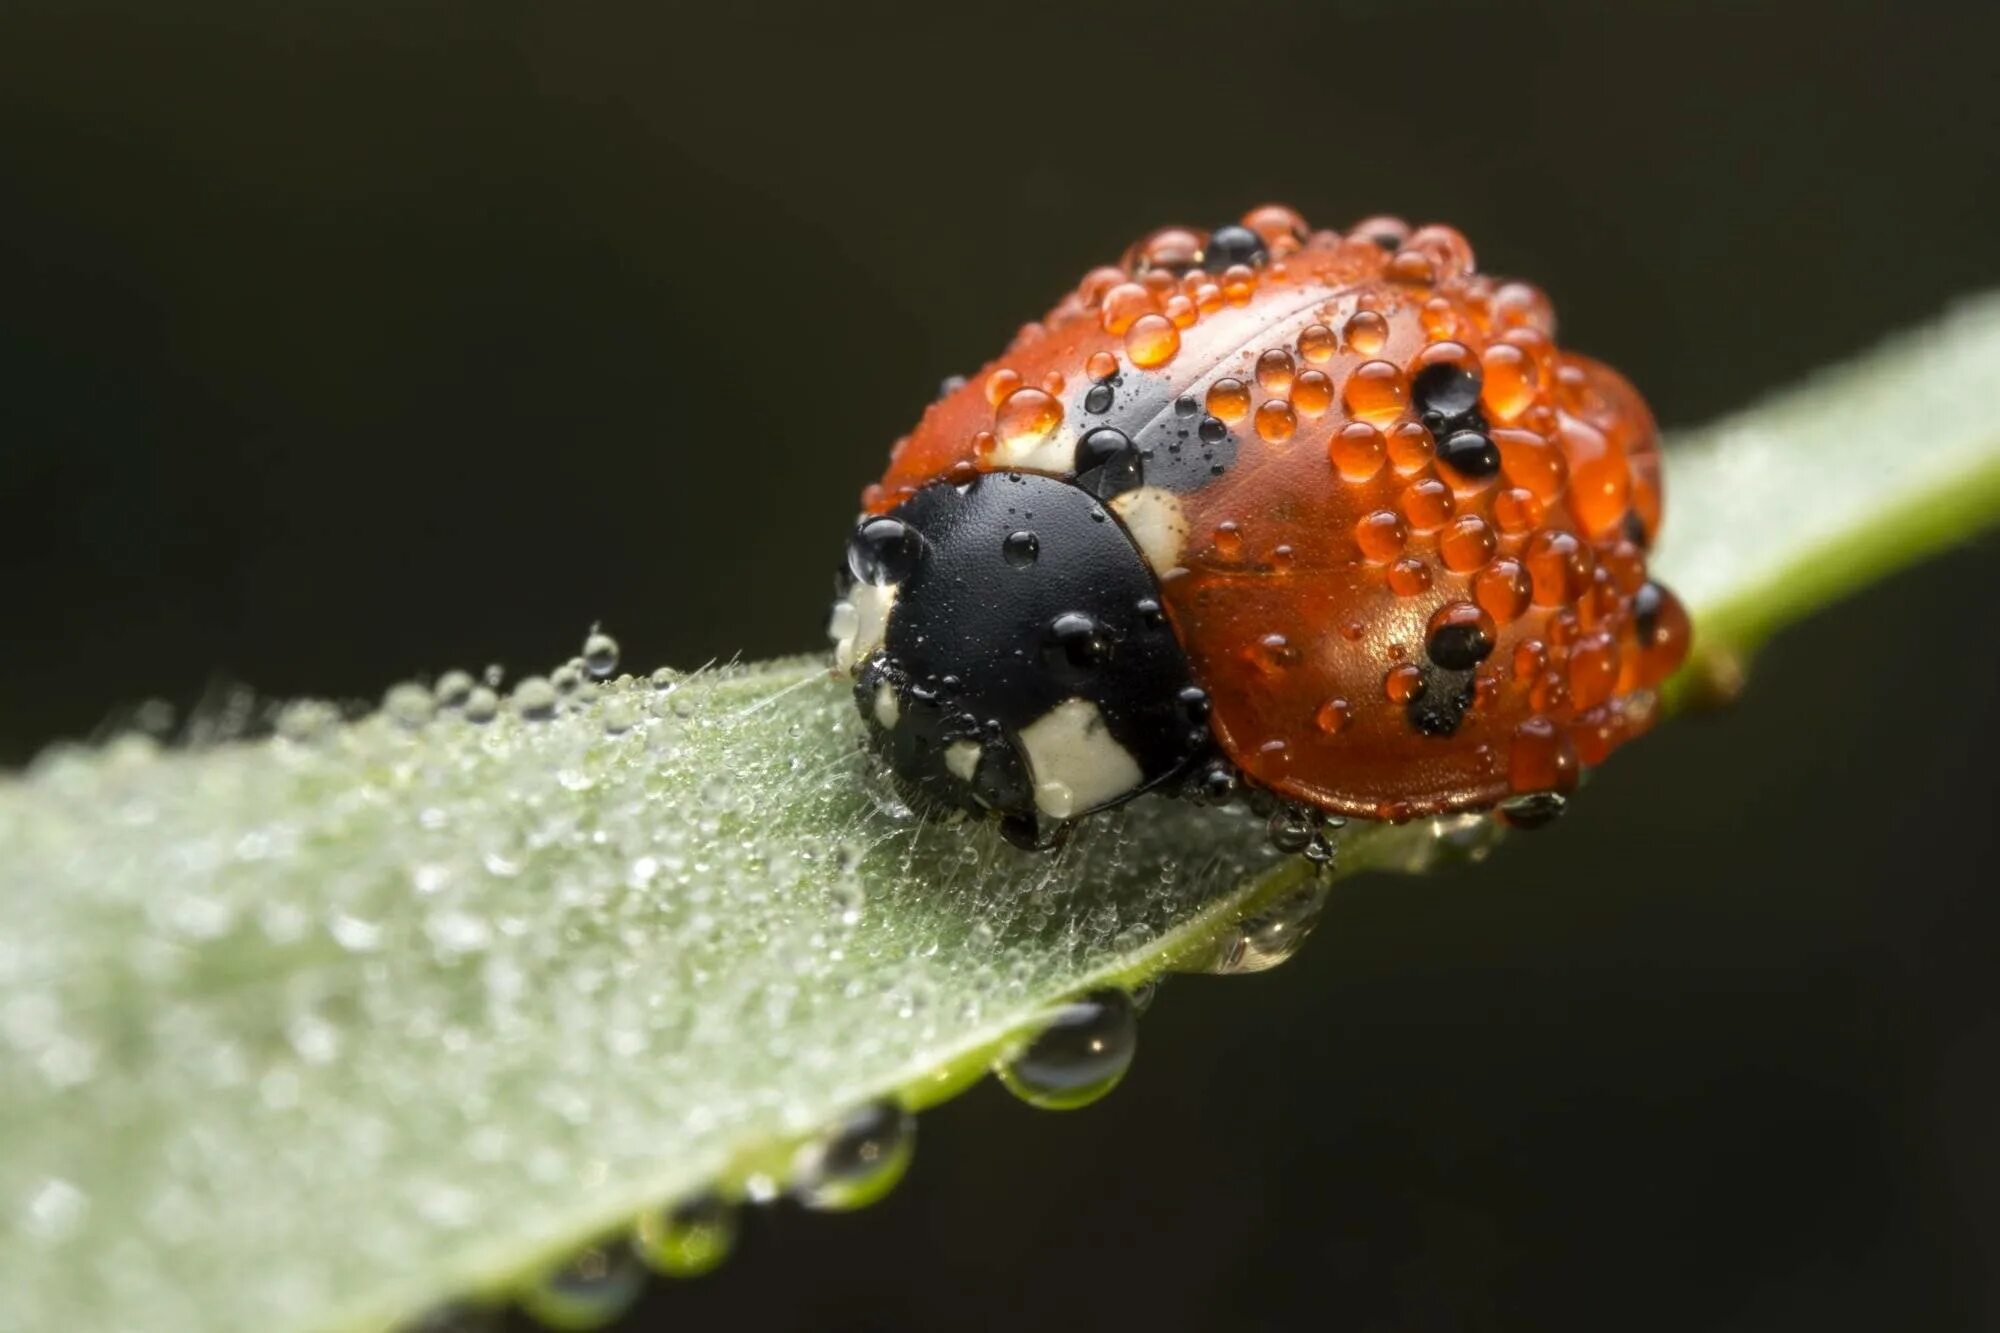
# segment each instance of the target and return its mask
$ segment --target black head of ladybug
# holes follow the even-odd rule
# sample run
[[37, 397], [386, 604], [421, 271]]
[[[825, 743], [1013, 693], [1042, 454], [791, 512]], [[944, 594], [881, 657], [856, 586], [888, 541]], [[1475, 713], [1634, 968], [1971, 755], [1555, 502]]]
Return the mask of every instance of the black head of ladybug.
[[1003, 816], [1014, 834], [1052, 827], [1127, 799], [1178, 773], [1207, 742], [1206, 724], [1186, 703], [1198, 694], [1181, 646], [1161, 613], [1155, 578], [1125, 530], [1094, 495], [1066, 480], [1031, 474], [989, 472], [965, 483], [933, 482], [886, 515], [865, 519], [851, 536], [847, 564], [851, 577], [831, 624], [838, 664], [854, 671], [856, 697], [874, 747], [903, 782], [934, 803]]

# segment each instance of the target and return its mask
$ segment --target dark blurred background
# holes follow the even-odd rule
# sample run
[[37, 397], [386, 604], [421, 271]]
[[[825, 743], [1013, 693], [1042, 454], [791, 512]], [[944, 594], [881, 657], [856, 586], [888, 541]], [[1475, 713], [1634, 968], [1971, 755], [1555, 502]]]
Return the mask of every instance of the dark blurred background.
[[[456, 665], [544, 669], [601, 617], [638, 667], [817, 647], [832, 562], [857, 494], [942, 376], [974, 368], [1083, 270], [1158, 222], [1213, 223], [1273, 196], [1332, 226], [1381, 210], [1463, 226], [1489, 269], [1536, 277], [1555, 295], [1566, 340], [1628, 370], [1669, 425], [1697, 423], [2000, 280], [1999, 9], [1913, 4], [1630, 5], [1327, 3], [1280, 10], [1169, 0], [1129, 7], [427, 3], [270, 6], [0, 2], [0, 760], [15, 762], [150, 695], [190, 704], [223, 679], [273, 692], [376, 696], [390, 680]], [[1727, 715], [1677, 724], [1604, 769], [1565, 826], [1468, 873], [1344, 883], [1306, 954], [1266, 978], [1170, 983], [1146, 1021], [1138, 1067], [1108, 1103], [1070, 1117], [1027, 1111], [990, 1085], [924, 1118], [913, 1174], [890, 1201], [853, 1218], [763, 1212], [724, 1271], [648, 1295], [638, 1327], [1540, 1330], [2000, 1328], [2000, 985], [1993, 977], [2000, 632], [1988, 611], [2000, 544], [1987, 538], [1786, 636]]]

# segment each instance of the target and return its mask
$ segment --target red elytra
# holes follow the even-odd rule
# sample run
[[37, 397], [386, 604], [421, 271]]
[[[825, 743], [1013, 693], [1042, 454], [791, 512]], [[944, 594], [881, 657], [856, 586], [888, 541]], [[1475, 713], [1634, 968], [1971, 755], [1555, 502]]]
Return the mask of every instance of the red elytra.
[[1066, 473], [1078, 437], [1101, 424], [1122, 428], [1149, 461], [1212, 459], [1198, 479], [1108, 501], [1151, 563], [1168, 618], [1211, 705], [1210, 724], [1218, 747], [1253, 783], [1331, 813], [1388, 818], [1487, 808], [1515, 796], [1570, 789], [1579, 771], [1651, 726], [1657, 687], [1686, 656], [1690, 623], [1672, 594], [1647, 578], [1644, 558], [1661, 522], [1660, 460], [1654, 419], [1635, 389], [1612, 368], [1556, 346], [1552, 306], [1534, 286], [1479, 274], [1468, 241], [1451, 227], [1370, 218], [1345, 235], [1310, 230], [1295, 211], [1270, 204], [1242, 218], [1263, 246], [1252, 262], [1202, 266], [1211, 233], [1174, 226], [1135, 243], [1120, 265], [1097, 268], [978, 374], [931, 406], [862, 500], [868, 513], [886, 513], [925, 484], [976, 469]]

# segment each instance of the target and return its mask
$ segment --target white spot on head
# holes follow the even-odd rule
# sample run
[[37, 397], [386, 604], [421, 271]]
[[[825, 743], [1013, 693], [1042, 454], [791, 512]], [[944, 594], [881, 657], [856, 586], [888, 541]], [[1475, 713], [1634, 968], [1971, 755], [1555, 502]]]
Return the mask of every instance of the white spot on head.
[[1114, 496], [1107, 504], [1124, 524], [1143, 557], [1157, 577], [1179, 566], [1189, 529], [1178, 494], [1157, 487], [1145, 486]]
[[971, 784], [981, 755], [981, 747], [977, 742], [959, 739], [947, 747], [944, 758], [947, 769], [962, 781]]
[[887, 621], [898, 594], [897, 584], [877, 585], [863, 582], [856, 584], [845, 600], [835, 603], [827, 631], [834, 642], [835, 668], [840, 671], [850, 673], [881, 646], [885, 634]]
[[1110, 734], [1095, 702], [1072, 697], [1059, 704], [1020, 732], [1020, 741], [1036, 786], [1036, 804], [1043, 813], [1059, 820], [1102, 805], [1136, 789], [1144, 778], [1138, 763]]
[[892, 687], [885, 681], [878, 684], [873, 701], [873, 709], [876, 720], [885, 730], [895, 728], [900, 716], [900, 708], [898, 699]]

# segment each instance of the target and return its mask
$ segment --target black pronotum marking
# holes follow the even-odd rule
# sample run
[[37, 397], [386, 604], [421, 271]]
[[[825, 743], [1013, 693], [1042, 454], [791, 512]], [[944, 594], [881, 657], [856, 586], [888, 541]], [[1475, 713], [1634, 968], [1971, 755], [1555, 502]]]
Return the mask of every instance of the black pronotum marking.
[[[1094, 703], [1110, 735], [1140, 766], [1140, 790], [1174, 776], [1207, 743], [1207, 727], [1193, 724], [1193, 682], [1184, 652], [1161, 613], [1156, 581], [1121, 525], [1086, 490], [1055, 477], [990, 472], [962, 486], [941, 482], [928, 484], [887, 517], [867, 521], [855, 538], [872, 555], [885, 545], [918, 553], [902, 570], [882, 646], [858, 670], [854, 693], [874, 746], [908, 785], [939, 804], [1011, 816], [1014, 835], [1037, 826], [1034, 792], [1018, 733], [1070, 697]], [[947, 753], [961, 740], [980, 747], [970, 783], [948, 766]], [[886, 684], [898, 701], [895, 726], [884, 728], [875, 717], [876, 692]], [[1033, 559], [1021, 559], [1027, 540], [1032, 533]]]

